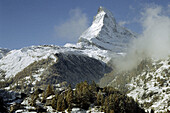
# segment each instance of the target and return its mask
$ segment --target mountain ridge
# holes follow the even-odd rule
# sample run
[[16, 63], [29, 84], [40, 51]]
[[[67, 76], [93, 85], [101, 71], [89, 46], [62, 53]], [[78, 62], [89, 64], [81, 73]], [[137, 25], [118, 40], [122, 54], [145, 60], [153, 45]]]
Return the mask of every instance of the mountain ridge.
[[[130, 41], [130, 40], [134, 38], [134, 37], [134, 35], [124, 28], [119, 26], [118, 25], [111, 12], [106, 9], [102, 7], [100, 7], [91, 27], [90, 27], [81, 35], [78, 43], [76, 44], [67, 44], [63, 47], [52, 45], [32, 46], [10, 51], [8, 55], [1, 59], [0, 65], [0, 69], [2, 70], [6, 73], [6, 77], [15, 76], [16, 72], [17, 73], [23, 69], [27, 66], [35, 61], [40, 60], [49, 56], [53, 56], [53, 54], [59, 53], [63, 53], [67, 52], [74, 51], [74, 53], [83, 54], [87, 55], [87, 56], [95, 58], [99, 60], [101, 60], [106, 63], [110, 60], [111, 57], [115, 56], [119, 56], [118, 53], [121, 52], [125, 52]], [[102, 28], [97, 33], [98, 37], [93, 37], [94, 36], [93, 29], [94, 24], [98, 26], [94, 29]], [[107, 36], [107, 32], [105, 32], [106, 29], [114, 30], [122, 29], [118, 31], [124, 31], [122, 32], [115, 32], [111, 33], [111, 31], [108, 31], [108, 35]], [[114, 36], [116, 35], [124, 36], [119, 38]], [[129, 35], [125, 37], [126, 34], [131, 34]], [[113, 35], [113, 37], [108, 37], [111, 35]], [[120, 33], [126, 33], [123, 35]], [[92, 37], [88, 37], [88, 35], [92, 36]], [[132, 35], [133, 37], [129, 37]], [[115, 34], [115, 35], [112, 34], [116, 33]], [[102, 22], [97, 22], [100, 21]], [[112, 23], [107, 23], [110, 22]], [[84, 38], [81, 37], [83, 36]], [[126, 40], [121, 40], [124, 39]]]

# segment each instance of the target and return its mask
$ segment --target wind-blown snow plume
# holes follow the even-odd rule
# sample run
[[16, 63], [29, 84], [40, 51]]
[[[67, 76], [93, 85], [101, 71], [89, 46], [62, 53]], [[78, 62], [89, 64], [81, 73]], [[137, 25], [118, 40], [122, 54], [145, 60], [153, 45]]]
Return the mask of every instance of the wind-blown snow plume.
[[137, 39], [132, 42], [132, 46], [130, 47], [128, 52], [126, 56], [123, 60], [118, 61], [118, 66], [122, 68], [123, 69], [127, 69], [125, 70], [131, 69], [137, 66], [140, 61], [146, 58], [153, 58], [160, 59], [168, 57], [169, 54], [170, 56], [170, 17], [166, 16], [164, 13], [164, 12], [160, 6], [156, 6], [158, 7], [147, 8], [142, 14], [141, 22], [143, 27], [143, 32]]
[[78, 8], [70, 10], [69, 14], [70, 16], [70, 18], [60, 25], [56, 26], [55, 25], [55, 29], [57, 36], [58, 37], [66, 39], [69, 42], [77, 42], [78, 38], [81, 34], [86, 29], [88, 28], [88, 24], [89, 24], [88, 18], [85, 13], [82, 12], [81, 9]]

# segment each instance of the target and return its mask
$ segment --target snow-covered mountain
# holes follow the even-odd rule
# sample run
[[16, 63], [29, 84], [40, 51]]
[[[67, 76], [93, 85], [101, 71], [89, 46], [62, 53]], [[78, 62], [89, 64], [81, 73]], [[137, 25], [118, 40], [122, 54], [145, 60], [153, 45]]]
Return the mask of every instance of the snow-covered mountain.
[[[70, 52], [76, 54], [81, 54], [86, 55], [90, 57], [93, 57], [100, 60], [106, 61], [109, 59], [105, 56], [107, 56], [107, 51], [98, 49], [99, 48], [88, 49], [84, 50], [71, 48], [55, 46], [53, 45], [46, 45], [42, 46], [35, 46], [27, 47], [17, 50], [13, 50], [9, 52], [7, 56], [6, 56], [1, 59], [0, 60], [0, 68], [1, 72], [3, 72], [3, 76], [4, 74], [6, 75], [5, 78], [13, 77], [14, 76], [19, 72], [21, 71], [29, 65], [34, 62], [37, 61], [50, 57], [55, 60], [54, 54], [59, 53], [68, 53]], [[2, 76], [2, 73], [1, 74], [0, 72], [0, 76]]]
[[98, 82], [100, 80], [100, 86], [107, 86], [105, 85], [116, 87], [121, 90], [127, 93], [137, 101], [147, 110], [152, 109], [152, 108], [158, 112], [165, 111], [169, 109], [170, 103], [170, 85], [169, 87], [170, 79], [170, 59], [163, 60], [157, 61], [153, 60], [151, 63], [145, 62], [141, 62], [137, 68], [131, 71], [125, 72], [120, 72], [115, 69], [111, 70], [109, 63], [111, 58], [119, 56], [123, 53], [125, 53], [131, 40], [136, 39], [136, 34], [125, 28], [118, 25], [116, 21], [111, 12], [104, 8], [100, 7], [97, 14], [94, 19], [92, 25], [81, 35], [77, 44], [67, 44], [63, 47], [58, 46], [54, 45], [46, 45], [26, 47], [16, 50], [0, 49], [0, 87], [7, 90], [22, 89], [30, 91], [36, 86], [41, 87], [45, 84], [52, 84], [56, 87], [60, 86], [66, 82], [67, 82], [73, 85], [81, 81], [87, 80], [90, 81], [94, 80]]
[[132, 97], [139, 102], [142, 106], [143, 107], [148, 110], [153, 109], [157, 112], [168, 112], [169, 109], [170, 111], [170, 58], [166, 58], [168, 59], [160, 60], [152, 60], [152, 61], [148, 67], [144, 70], [138, 75], [137, 76], [132, 78], [131, 83], [128, 84], [129, 91], [128, 96], [130, 96]]
[[0, 59], [5, 56], [6, 56], [6, 54], [11, 50], [7, 49], [4, 49], [0, 48]]
[[116, 22], [116, 21], [111, 12], [106, 9], [102, 7], [101, 6], [98, 10], [98, 12], [93, 21], [92, 25], [80, 36], [78, 45], [79, 44], [83, 47], [87, 48], [90, 46], [88, 45], [95, 46], [96, 46], [102, 49], [109, 50], [115, 52], [125, 52], [127, 48], [129, 43], [132, 39], [136, 38], [136, 35], [129, 30], [123, 27], [119, 26]]
[[[100, 7], [96, 16], [91, 26], [81, 35], [78, 43], [74, 45], [66, 44], [65, 47], [53, 46], [37, 46], [27, 47], [17, 50], [13, 50], [9, 52], [7, 56], [6, 56], [0, 60], [0, 68], [6, 76], [6, 78], [14, 76], [19, 72], [23, 70], [26, 67], [35, 61], [41, 60], [51, 56], [56, 53], [68, 52], [71, 51], [75, 53], [84, 54], [90, 57], [92, 57], [102, 61], [105, 62], [109, 61], [110, 57], [108, 56], [121, 52], [125, 52], [129, 42], [134, 38], [135, 38], [135, 35], [131, 32], [125, 28], [119, 26], [113, 16], [111, 12], [110, 12], [106, 9], [102, 7]], [[116, 53], [111, 53], [114, 52]]]
[[150, 111], [152, 109], [157, 113], [168, 112], [169, 109], [170, 111], [170, 57], [169, 57], [165, 59], [152, 59], [154, 58], [148, 59], [150, 58], [141, 61], [141, 62], [135, 69], [127, 71], [120, 72], [116, 70], [113, 70], [113, 71], [102, 78], [100, 83], [102, 86], [106, 86], [106, 85], [115, 87], [123, 92], [127, 93], [127, 95], [131, 97], [141, 105], [141, 107], [145, 108], [146, 111]]

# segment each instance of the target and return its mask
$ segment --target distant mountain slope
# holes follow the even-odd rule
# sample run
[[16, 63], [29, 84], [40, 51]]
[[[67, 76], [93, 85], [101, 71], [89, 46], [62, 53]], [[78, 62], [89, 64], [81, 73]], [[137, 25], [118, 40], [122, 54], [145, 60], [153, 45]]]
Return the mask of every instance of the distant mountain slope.
[[11, 50], [7, 49], [0, 48], [0, 59], [6, 55], [6, 54]]
[[161, 60], [157, 61], [157, 60], [152, 62], [151, 67], [150, 67], [146, 70], [144, 70], [140, 73], [142, 74], [137, 75], [137, 77], [133, 78], [130, 84], [128, 84], [129, 90], [128, 96], [130, 96], [134, 98], [136, 100], [146, 109], [153, 109], [158, 112], [166, 112], [169, 110], [170, 112], [170, 57], [169, 59]]
[[41, 60], [33, 62], [21, 71], [19, 72], [13, 77], [8, 80], [5, 81], [5, 83], [6, 89], [11, 90], [29, 92], [31, 91], [31, 88], [42, 87], [49, 84], [53, 84], [55, 86], [58, 84], [67, 83], [67, 85], [70, 84], [74, 86], [78, 83], [84, 81], [93, 82], [91, 81], [99, 82], [99, 80], [103, 77], [105, 73], [108, 73], [112, 70], [106, 64], [100, 61], [93, 58], [91, 58], [85, 55], [76, 54], [73, 52], [71, 53], [57, 53], [53, 55], [53, 58], [50, 56]]
[[[48, 58], [49, 57], [55, 60], [54, 54], [59, 53], [67, 53], [71, 52], [71, 53], [87, 55], [87, 56], [95, 58], [101, 60], [106, 61], [110, 58], [107, 57], [107, 51], [98, 49], [99, 48], [87, 49], [78, 49], [74, 48], [62, 47], [50, 45], [45, 45], [43, 46], [37, 46], [27, 47], [17, 50], [13, 50], [9, 52], [7, 56], [6, 56], [2, 59], [0, 59], [0, 77], [2, 77], [2, 75], [5, 75], [5, 79], [6, 78], [14, 77], [17, 73], [21, 71], [32, 63], [36, 61], [37, 61]], [[2, 78], [1, 81], [3, 80]]]
[[100, 84], [102, 86], [111, 86], [115, 87], [123, 92], [127, 93], [127, 95], [131, 97], [135, 100], [140, 103], [142, 107], [149, 111], [152, 109], [158, 113], [163, 112], [167, 112], [167, 110], [170, 110], [170, 56], [169, 58], [160, 60], [149, 59], [149, 58], [142, 61], [141, 62], [135, 69], [127, 71], [120, 72], [114, 69], [111, 73], [107, 74], [101, 79]]
[[34, 46], [30, 47], [26, 47], [18, 50], [13, 50], [9, 52], [7, 56], [6, 56], [2, 59], [0, 61], [0, 70], [3, 70], [4, 71], [6, 76], [4, 77], [6, 78], [15, 76], [15, 75], [29, 65], [35, 61], [37, 61], [48, 57], [52, 54], [50, 53], [55, 53], [59, 47], [57, 46], [52, 47], [48, 46], [47, 47], [43, 46]]

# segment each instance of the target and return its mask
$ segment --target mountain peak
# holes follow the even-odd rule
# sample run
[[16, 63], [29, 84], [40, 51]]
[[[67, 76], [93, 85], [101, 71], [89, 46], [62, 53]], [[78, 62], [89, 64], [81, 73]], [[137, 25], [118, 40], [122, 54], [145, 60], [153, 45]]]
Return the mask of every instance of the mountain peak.
[[106, 13], [112, 13], [110, 11], [105, 8], [101, 6], [98, 8], [98, 13], [102, 12], [102, 11]]
[[98, 10], [98, 13], [102, 12], [102, 11], [106, 13], [110, 12], [109, 13], [111, 12], [105, 8], [101, 6], [100, 6]]
[[100, 6], [98, 10], [98, 13], [96, 14], [99, 14], [103, 12], [106, 14], [103, 16], [108, 17], [109, 17], [115, 20], [114, 21], [116, 24], [116, 21], [113, 15], [110, 11], [105, 8], [101, 6]]
[[[98, 10], [98, 12], [96, 16], [95, 17], [93, 23], [96, 19], [97, 21], [99, 17], [100, 17], [103, 23], [104, 24], [108, 23], [108, 22], [113, 25], [117, 25], [116, 24], [116, 21], [113, 15], [110, 11], [105, 8], [101, 6], [100, 6]], [[117, 26], [113, 26], [115, 27]]]
[[96, 46], [100, 48], [100, 49], [104, 49], [109, 50], [115, 52], [124, 52], [127, 48], [129, 41], [135, 37], [137, 37], [129, 30], [125, 28], [121, 27], [117, 24], [115, 19], [113, 15], [110, 11], [105, 8], [100, 6], [98, 10], [98, 12], [96, 16], [95, 16], [91, 26], [80, 36], [78, 44], [85, 48], [91, 46]]
[[100, 6], [98, 10], [99, 13], [101, 11], [104, 10], [104, 7]]

